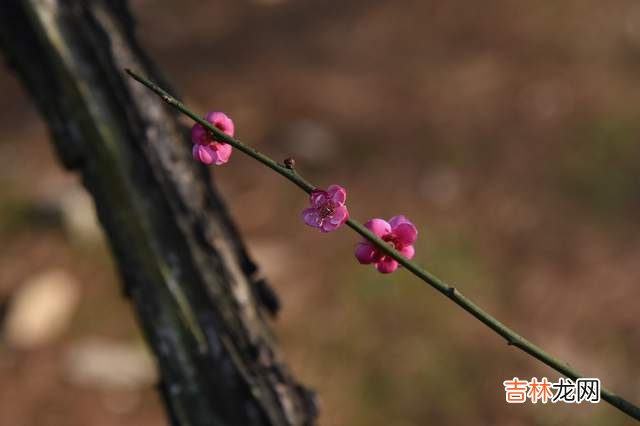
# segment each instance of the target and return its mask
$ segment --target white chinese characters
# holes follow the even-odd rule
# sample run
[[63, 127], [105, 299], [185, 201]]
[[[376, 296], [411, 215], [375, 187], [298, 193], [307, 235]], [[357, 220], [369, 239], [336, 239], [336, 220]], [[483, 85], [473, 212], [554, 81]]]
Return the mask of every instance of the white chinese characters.
[[568, 403], [580, 403], [585, 402], [596, 403], [600, 402], [600, 380], [596, 378], [580, 378], [575, 381], [561, 377], [556, 383], [549, 382], [547, 378], [543, 377], [540, 381], [536, 378], [529, 380], [521, 380], [515, 377], [513, 379], [504, 381], [505, 396], [507, 403], [523, 403], [529, 401], [533, 403], [540, 402], [544, 404], [548, 402], [555, 403], [561, 402]]

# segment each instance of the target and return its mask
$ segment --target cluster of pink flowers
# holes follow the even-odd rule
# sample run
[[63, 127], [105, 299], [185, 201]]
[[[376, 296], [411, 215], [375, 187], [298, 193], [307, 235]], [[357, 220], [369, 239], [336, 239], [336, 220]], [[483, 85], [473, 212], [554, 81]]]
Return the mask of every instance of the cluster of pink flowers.
[[[310, 194], [310, 207], [302, 211], [303, 221], [308, 225], [326, 233], [336, 230], [348, 221], [349, 213], [345, 203], [347, 196], [345, 188], [336, 184], [329, 186], [326, 190], [314, 189]], [[376, 218], [369, 220], [364, 226], [406, 258], [411, 260], [415, 253], [414, 244], [418, 234], [416, 227], [404, 216], [399, 215], [391, 218], [388, 222], [382, 219]], [[227, 162], [232, 152], [232, 148], [229, 144], [216, 140], [214, 135], [203, 126], [197, 123], [193, 127], [191, 133], [193, 145], [193, 157], [202, 163], [220, 165]], [[362, 264], [372, 264], [380, 273], [391, 273], [400, 267], [399, 263], [366, 238], [356, 246], [355, 258]], [[233, 121], [222, 112], [210, 112], [203, 118], [222, 132], [233, 137], [235, 128]]]
[[[192, 154], [195, 159], [205, 164], [211, 164], [220, 165], [226, 163], [231, 155], [232, 151], [231, 145], [216, 140], [212, 133], [199, 123], [197, 123], [192, 127], [191, 136], [193, 144]], [[229, 136], [233, 137], [235, 128], [233, 121], [222, 112], [211, 112], [205, 115], [204, 119], [221, 131]]]
[[349, 214], [345, 204], [346, 200], [346, 190], [342, 187], [338, 185], [331, 185], [326, 190], [315, 189], [310, 194], [310, 201], [311, 207], [303, 210], [302, 215], [304, 221], [307, 225], [318, 228], [321, 232], [331, 232], [344, 224], [349, 219]]
[[[395, 249], [408, 259], [412, 259], [415, 253], [413, 245], [417, 238], [418, 232], [416, 228], [405, 216], [399, 215], [391, 218], [388, 222], [382, 219], [377, 218], [369, 220], [364, 226], [377, 236]], [[380, 273], [389, 273], [393, 272], [400, 266], [397, 261], [380, 250], [368, 240], [364, 239], [356, 248], [355, 255], [358, 261], [362, 264], [373, 264]]]
[[[310, 207], [302, 211], [302, 218], [307, 225], [317, 228], [323, 232], [332, 232], [348, 221], [349, 213], [346, 204], [346, 191], [343, 187], [334, 184], [328, 187], [326, 191], [318, 189], [313, 190], [310, 195]], [[412, 259], [415, 253], [414, 244], [417, 238], [418, 232], [415, 226], [404, 216], [400, 215], [391, 218], [388, 222], [382, 219], [374, 218], [365, 223], [365, 227], [408, 259]], [[398, 262], [380, 249], [373, 243], [366, 238], [356, 246], [355, 258], [362, 264], [373, 264], [380, 273], [392, 273], [400, 266]]]

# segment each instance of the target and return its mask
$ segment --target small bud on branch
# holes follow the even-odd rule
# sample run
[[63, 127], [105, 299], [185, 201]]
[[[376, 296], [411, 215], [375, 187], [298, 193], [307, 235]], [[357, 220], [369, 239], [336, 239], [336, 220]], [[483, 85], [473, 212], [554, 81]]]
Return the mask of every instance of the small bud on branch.
[[294, 158], [290, 157], [289, 157], [284, 160], [284, 164], [287, 168], [292, 170], [295, 169], [295, 162]]

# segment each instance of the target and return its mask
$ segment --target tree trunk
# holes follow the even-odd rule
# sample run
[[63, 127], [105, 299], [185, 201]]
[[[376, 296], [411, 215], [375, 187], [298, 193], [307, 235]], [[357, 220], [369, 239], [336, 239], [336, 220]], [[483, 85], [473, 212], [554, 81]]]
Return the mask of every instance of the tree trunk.
[[125, 292], [130, 298], [145, 335], [155, 355], [161, 376], [160, 388], [173, 425], [299, 425], [315, 423], [315, 405], [313, 395], [292, 379], [265, 319], [265, 313], [277, 310], [277, 298], [257, 273], [219, 197], [211, 186], [206, 168], [192, 161], [187, 130], [157, 96], [123, 74], [126, 66], [162, 81], [161, 77], [139, 47], [133, 34], [133, 21], [124, 0], [5, 0], [0, 8], [0, 43], [10, 66], [15, 69], [49, 125], [59, 158], [66, 168], [80, 171], [85, 186], [91, 193], [124, 282]]

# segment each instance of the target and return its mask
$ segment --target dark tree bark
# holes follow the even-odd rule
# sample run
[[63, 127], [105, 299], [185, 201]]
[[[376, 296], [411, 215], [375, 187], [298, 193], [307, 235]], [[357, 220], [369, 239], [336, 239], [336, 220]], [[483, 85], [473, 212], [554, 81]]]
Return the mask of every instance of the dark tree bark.
[[124, 75], [124, 67], [139, 70], [159, 82], [163, 79], [135, 41], [132, 21], [125, 0], [5, 0], [0, 7], [0, 42], [8, 63], [18, 74], [49, 125], [59, 158], [66, 168], [78, 171], [93, 197], [129, 297], [157, 361], [161, 377], [160, 388], [173, 425], [292, 425], [313, 424], [316, 413], [312, 395], [291, 377], [264, 317], [266, 312], [277, 310], [277, 299], [257, 273], [220, 198], [211, 186], [206, 169], [192, 161], [186, 129], [158, 97]]

